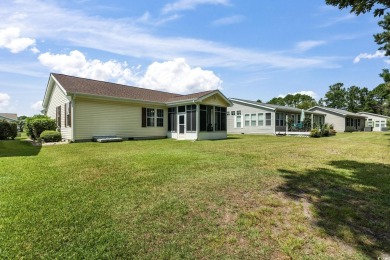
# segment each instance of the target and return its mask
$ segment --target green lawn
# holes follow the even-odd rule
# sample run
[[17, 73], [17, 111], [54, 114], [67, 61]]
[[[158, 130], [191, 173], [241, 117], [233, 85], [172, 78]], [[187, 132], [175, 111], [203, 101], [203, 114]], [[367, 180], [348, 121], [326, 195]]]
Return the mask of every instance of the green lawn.
[[170, 140], [130, 141], [119, 143], [82, 143], [41, 147], [35, 147], [22, 140], [0, 141], [0, 259], [70, 258], [75, 259], [92, 258], [174, 259], [191, 258], [214, 259], [251, 259], [367, 259], [390, 255], [390, 133], [344, 133], [333, 137], [316, 139], [292, 137], [233, 135], [228, 140], [191, 142]]

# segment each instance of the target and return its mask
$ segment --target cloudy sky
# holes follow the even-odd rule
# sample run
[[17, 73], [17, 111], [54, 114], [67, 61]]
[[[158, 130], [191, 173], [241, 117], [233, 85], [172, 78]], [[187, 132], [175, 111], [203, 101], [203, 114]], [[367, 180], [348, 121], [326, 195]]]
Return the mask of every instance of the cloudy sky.
[[369, 14], [357, 17], [349, 12], [325, 5], [325, 0], [276, 1], [202, 0], [144, 0], [140, 1], [120, 0], [101, 1], [97, 0], [40, 1], [36, 0], [0, 0], [0, 112], [14, 112], [20, 115], [32, 115], [39, 112], [50, 72], [54, 72], [108, 81], [177, 93], [186, 93], [219, 88], [228, 97], [267, 101], [273, 97], [298, 92], [312, 95], [316, 98], [322, 97], [330, 85], [342, 81], [346, 87], [353, 85], [372, 89], [382, 81], [378, 76], [382, 69], [388, 67], [388, 61], [373, 40], [372, 35], [379, 32], [378, 19]]

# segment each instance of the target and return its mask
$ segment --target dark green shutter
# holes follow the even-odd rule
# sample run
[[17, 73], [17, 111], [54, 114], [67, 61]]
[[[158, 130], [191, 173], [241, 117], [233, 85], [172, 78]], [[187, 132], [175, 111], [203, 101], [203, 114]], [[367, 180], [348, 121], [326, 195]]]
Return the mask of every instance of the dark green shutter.
[[142, 127], [146, 127], [146, 108], [143, 108], [142, 106]]

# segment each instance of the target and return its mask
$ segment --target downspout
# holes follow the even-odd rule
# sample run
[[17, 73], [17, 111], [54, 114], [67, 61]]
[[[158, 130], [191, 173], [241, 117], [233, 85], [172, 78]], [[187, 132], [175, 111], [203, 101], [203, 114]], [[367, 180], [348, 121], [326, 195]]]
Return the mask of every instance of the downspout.
[[72, 111], [71, 122], [71, 141], [74, 142], [75, 142], [75, 128], [74, 124], [75, 120], [74, 121], [75, 115], [75, 104], [76, 94], [73, 94], [71, 97], [71, 107]]

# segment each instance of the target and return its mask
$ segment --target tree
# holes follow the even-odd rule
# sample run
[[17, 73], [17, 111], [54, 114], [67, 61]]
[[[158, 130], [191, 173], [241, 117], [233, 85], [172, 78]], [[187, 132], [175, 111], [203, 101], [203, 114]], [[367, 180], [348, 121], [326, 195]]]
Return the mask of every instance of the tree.
[[343, 86], [345, 84], [341, 83], [336, 83], [336, 84], [329, 86], [329, 89], [324, 98], [323, 101], [327, 107], [340, 109], [344, 109], [347, 107], [346, 96], [347, 92]]
[[255, 102], [262, 103], [263, 103], [261, 99], [259, 99]]
[[23, 131], [25, 125], [25, 121], [27, 117], [28, 116], [21, 116], [17, 117], [17, 124], [20, 132], [24, 132]]
[[271, 104], [277, 105], [284, 106], [286, 105], [286, 104], [284, 100], [284, 98], [280, 97], [275, 97], [273, 98], [269, 101], [266, 103]]
[[307, 109], [309, 108], [317, 105], [317, 103], [314, 98], [308, 95], [298, 93], [293, 95], [289, 94], [284, 97], [276, 97], [267, 102], [269, 104], [284, 106], [294, 107], [302, 109]]
[[352, 86], [348, 88], [346, 94], [347, 110], [354, 113], [358, 112], [362, 110], [361, 98], [360, 97], [361, 93], [361, 89], [359, 87], [355, 86]]

